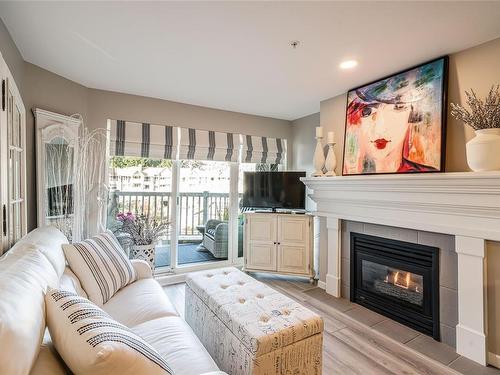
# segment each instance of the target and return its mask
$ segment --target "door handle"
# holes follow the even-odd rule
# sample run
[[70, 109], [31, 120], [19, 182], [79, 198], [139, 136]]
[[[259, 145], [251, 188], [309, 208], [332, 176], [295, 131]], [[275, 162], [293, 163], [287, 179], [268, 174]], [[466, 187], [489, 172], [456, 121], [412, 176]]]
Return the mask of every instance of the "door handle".
[[7, 217], [6, 210], [6, 206], [7, 205], [3, 204], [2, 213], [2, 220], [3, 236], [6, 236], [7, 234], [7, 220], [6, 215]]

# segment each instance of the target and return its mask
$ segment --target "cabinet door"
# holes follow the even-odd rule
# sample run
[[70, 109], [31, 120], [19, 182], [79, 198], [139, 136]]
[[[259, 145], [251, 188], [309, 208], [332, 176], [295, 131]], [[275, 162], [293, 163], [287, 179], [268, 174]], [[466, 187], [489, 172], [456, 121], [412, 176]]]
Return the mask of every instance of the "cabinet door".
[[277, 221], [275, 215], [268, 215], [249, 214], [247, 217], [247, 238], [249, 242], [263, 242], [272, 243], [276, 242], [277, 238], [276, 229], [277, 231]]
[[310, 265], [309, 252], [304, 246], [282, 245], [278, 245], [278, 261], [277, 270], [280, 272], [284, 272], [309, 275]]
[[309, 241], [309, 217], [305, 216], [283, 215], [278, 216], [278, 242], [282, 244], [292, 244], [296, 245], [301, 244], [307, 244]]
[[300, 274], [309, 274], [311, 258], [310, 257], [311, 238], [310, 225], [310, 217], [306, 216], [280, 215], [278, 218], [278, 260], [277, 271]]
[[265, 270], [276, 271], [277, 256], [276, 252], [277, 232], [277, 220], [275, 215], [268, 215], [250, 214], [246, 216], [245, 239], [245, 263], [247, 268]]
[[263, 243], [250, 243], [247, 250], [246, 263], [246, 268], [260, 270], [276, 271], [276, 245], [273, 243], [269, 244]]

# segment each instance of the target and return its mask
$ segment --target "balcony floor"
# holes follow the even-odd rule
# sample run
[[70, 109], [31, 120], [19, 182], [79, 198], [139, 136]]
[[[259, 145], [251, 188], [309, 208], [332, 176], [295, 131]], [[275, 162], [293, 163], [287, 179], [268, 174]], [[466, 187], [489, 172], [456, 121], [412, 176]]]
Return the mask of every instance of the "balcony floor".
[[[200, 242], [195, 242], [191, 243], [182, 243], [178, 244], [178, 264], [182, 265], [185, 264], [214, 261], [226, 260], [224, 259], [215, 258], [209, 251], [198, 251], [197, 249]], [[156, 267], [163, 267], [170, 266], [171, 257], [170, 252], [170, 246], [168, 245], [156, 246], [156, 256], [155, 263]]]

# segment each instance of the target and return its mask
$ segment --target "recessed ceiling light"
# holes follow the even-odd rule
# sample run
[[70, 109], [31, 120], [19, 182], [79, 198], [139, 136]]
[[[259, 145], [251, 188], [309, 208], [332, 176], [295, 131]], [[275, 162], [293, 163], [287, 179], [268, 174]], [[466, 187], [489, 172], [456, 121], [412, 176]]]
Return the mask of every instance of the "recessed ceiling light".
[[359, 63], [355, 60], [348, 60], [341, 62], [340, 65], [339, 65], [341, 69], [351, 69], [357, 66], [358, 64]]

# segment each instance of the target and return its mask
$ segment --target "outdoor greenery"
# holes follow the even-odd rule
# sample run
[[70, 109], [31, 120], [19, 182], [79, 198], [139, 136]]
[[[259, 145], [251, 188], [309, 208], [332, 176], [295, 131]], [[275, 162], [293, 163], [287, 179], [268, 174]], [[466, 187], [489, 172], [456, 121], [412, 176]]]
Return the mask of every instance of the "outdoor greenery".
[[[171, 168], [173, 164], [173, 161], [168, 159], [156, 159], [137, 157], [115, 156], [110, 159], [110, 166], [113, 168], [141, 167], [145, 168], [150, 167], [167, 168]], [[181, 160], [181, 167], [199, 168], [203, 166], [203, 162], [194, 160]]]
[[140, 166], [145, 167], [157, 167], [172, 168], [172, 160], [162, 159], [155, 159], [136, 157], [115, 156], [110, 159], [110, 164], [112, 168], [119, 168], [136, 167]]

